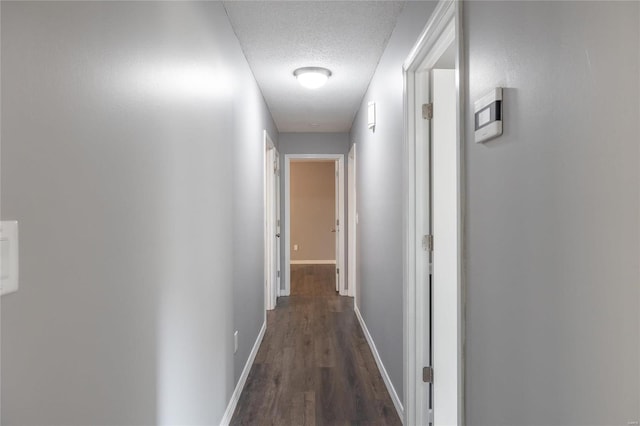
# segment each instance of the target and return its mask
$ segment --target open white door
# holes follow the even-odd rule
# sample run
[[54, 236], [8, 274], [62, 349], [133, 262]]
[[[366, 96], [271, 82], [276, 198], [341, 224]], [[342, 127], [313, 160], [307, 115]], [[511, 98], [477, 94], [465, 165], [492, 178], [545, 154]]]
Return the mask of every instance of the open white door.
[[340, 237], [341, 231], [340, 226], [341, 226], [340, 222], [339, 197], [339, 171], [338, 160], [335, 163], [335, 200], [334, 204], [335, 208], [335, 224], [334, 228], [335, 232], [335, 246], [336, 268], [336, 292], [340, 291], [340, 265], [339, 261], [340, 257]]
[[416, 352], [416, 358], [422, 369], [422, 379], [417, 387], [416, 402], [419, 411], [416, 424], [427, 425], [433, 425], [434, 397], [432, 344], [433, 304], [432, 254], [431, 249], [432, 222], [431, 199], [432, 184], [431, 165], [433, 163], [432, 154], [430, 123], [421, 112], [422, 105], [429, 105], [431, 101], [430, 73], [424, 70], [415, 74], [416, 110], [419, 114], [416, 121], [416, 137], [418, 141], [416, 145], [416, 225], [417, 235], [421, 236], [419, 243], [421, 247], [416, 254], [416, 332], [419, 336]]
[[281, 285], [281, 280], [282, 274], [280, 269], [281, 255], [280, 257], [281, 243], [281, 220], [280, 197], [280, 178], [281, 174], [280, 169], [280, 156], [277, 150], [274, 148], [275, 156], [275, 166], [276, 168], [274, 188], [275, 196], [275, 217], [276, 221], [275, 228], [275, 260], [276, 278], [275, 282], [276, 284], [275, 295], [280, 297]]
[[415, 201], [421, 213], [416, 224], [424, 238], [422, 242], [423, 250], [419, 252], [418, 263], [423, 268], [416, 273], [416, 295], [421, 304], [415, 315], [422, 318], [423, 327], [416, 330], [421, 333], [422, 346], [417, 352], [424, 366], [428, 368], [417, 403], [421, 410], [419, 417], [421, 424], [444, 425], [460, 425], [458, 393], [459, 389], [458, 340], [459, 315], [458, 308], [458, 218], [455, 213], [458, 209], [456, 98], [455, 69], [429, 69], [415, 74], [416, 97], [429, 107], [416, 127], [422, 143], [416, 148], [416, 155], [422, 166], [416, 170], [416, 192], [422, 195], [422, 200]]
[[336, 289], [342, 297], [347, 295], [345, 268], [345, 248], [344, 215], [344, 161], [342, 155], [335, 163], [335, 205], [336, 211], [335, 216], [336, 220], [335, 224], [336, 264]]
[[456, 94], [455, 69], [433, 69], [432, 74], [432, 96], [434, 108], [431, 132], [432, 138], [432, 225], [434, 238], [433, 251], [433, 341], [433, 366], [435, 371], [433, 384], [434, 412], [434, 425], [456, 425], [461, 423], [458, 417], [458, 369], [457, 358], [451, 355], [458, 353], [458, 302], [457, 298], [458, 278], [458, 228], [457, 215], [452, 213], [458, 211], [456, 120]]
[[277, 300], [279, 284], [279, 260], [278, 215], [279, 210], [278, 205], [279, 192], [277, 187], [278, 181], [277, 177], [278, 173], [278, 154], [274, 144], [265, 130], [264, 135], [265, 152], [264, 173], [264, 261], [265, 287], [265, 310], [271, 310], [275, 308]]
[[347, 282], [348, 290], [348, 296], [355, 297], [357, 275], [356, 277], [356, 229], [357, 223], [356, 214], [357, 216], [356, 207], [356, 146], [355, 142], [352, 146], [348, 156], [348, 217], [348, 249], [347, 253], [348, 273], [348, 278]]

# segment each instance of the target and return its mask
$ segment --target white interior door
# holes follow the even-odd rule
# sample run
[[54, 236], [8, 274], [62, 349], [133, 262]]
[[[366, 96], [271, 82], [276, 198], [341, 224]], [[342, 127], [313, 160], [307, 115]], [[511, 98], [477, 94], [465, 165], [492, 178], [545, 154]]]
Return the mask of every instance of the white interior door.
[[432, 123], [432, 178], [432, 223], [434, 240], [433, 251], [433, 338], [433, 356], [434, 378], [433, 388], [434, 404], [434, 425], [460, 425], [458, 405], [458, 388], [459, 382], [457, 357], [451, 355], [458, 353], [458, 313], [457, 288], [459, 270], [458, 265], [458, 236], [457, 217], [458, 205], [456, 111], [456, 95], [455, 71], [448, 69], [434, 69], [432, 73], [433, 116]]
[[335, 240], [335, 249], [336, 271], [336, 292], [340, 291], [340, 247], [340, 243], [341, 225], [339, 219], [340, 218], [339, 211], [339, 170], [339, 166], [338, 161], [334, 161], [335, 173], [335, 193], [334, 191], [335, 197], [334, 203], [335, 213], [335, 220], [334, 224], [335, 234], [334, 232]]
[[273, 310], [277, 303], [279, 274], [278, 269], [278, 254], [277, 250], [278, 246], [277, 229], [277, 214], [278, 210], [277, 203], [277, 186], [276, 188], [278, 170], [277, 169], [278, 162], [277, 158], [278, 156], [277, 151], [274, 146], [270, 151], [271, 152], [270, 161], [270, 221], [269, 232], [271, 282], [270, 302]]
[[[415, 79], [415, 111], [416, 137], [417, 141], [415, 149], [416, 163], [416, 230], [418, 238], [416, 256], [416, 296], [417, 304], [415, 314], [416, 334], [420, 335], [419, 343], [416, 348], [416, 357], [417, 365], [421, 368], [429, 368], [433, 367], [432, 350], [432, 282], [431, 269], [432, 255], [428, 236], [432, 235], [431, 218], [431, 185], [432, 181], [431, 170], [432, 157], [430, 121], [424, 116], [425, 112], [423, 106], [431, 103], [430, 73], [426, 71], [416, 72]], [[433, 384], [431, 380], [419, 380], [416, 389], [416, 424], [425, 425], [433, 424]]]
[[264, 253], [265, 265], [264, 269], [265, 277], [265, 310], [271, 310], [275, 308], [277, 300], [279, 284], [279, 244], [276, 236], [278, 232], [279, 192], [277, 187], [278, 161], [278, 154], [273, 143], [265, 130], [265, 162], [264, 185], [264, 206], [265, 210], [264, 233]]
[[275, 292], [275, 296], [279, 296], [281, 288], [281, 280], [282, 274], [280, 268], [280, 262], [281, 258], [280, 254], [281, 244], [281, 220], [280, 197], [280, 156], [277, 150], [274, 149], [276, 170], [274, 181], [275, 189], [274, 188], [275, 198], [275, 262], [276, 278], [275, 282], [276, 286]]
[[264, 167], [265, 193], [264, 204], [265, 208], [264, 235], [264, 251], [265, 265], [264, 269], [265, 275], [265, 308], [269, 310], [273, 309], [272, 298], [272, 271], [273, 267], [272, 256], [272, 248], [270, 236], [272, 232], [272, 177], [271, 169], [273, 148], [268, 143], [268, 138], [265, 133], [265, 162]]
[[355, 297], [357, 275], [356, 277], [356, 222], [356, 145], [353, 144], [348, 157], [348, 226], [348, 250], [347, 254], [348, 272], [348, 278], [347, 282], [348, 288], [348, 296]]

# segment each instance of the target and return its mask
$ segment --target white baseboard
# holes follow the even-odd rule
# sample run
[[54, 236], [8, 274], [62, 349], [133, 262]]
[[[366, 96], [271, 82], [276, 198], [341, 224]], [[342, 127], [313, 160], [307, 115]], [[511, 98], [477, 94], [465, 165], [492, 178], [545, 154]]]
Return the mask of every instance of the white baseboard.
[[404, 410], [403, 406], [383, 364], [374, 342], [357, 306], [355, 306], [354, 310], [363, 331], [383, 380], [390, 395], [394, 405], [402, 423], [404, 424]]
[[292, 260], [291, 259], [290, 264], [294, 265], [295, 264], [304, 265], [311, 264], [309, 265], [318, 264], [336, 264], [336, 260]]
[[236, 407], [245, 384], [254, 361], [264, 336], [266, 329], [266, 322], [265, 320], [257, 337], [251, 352], [248, 358], [238, 382], [234, 391], [219, 426], [228, 426], [231, 420]]

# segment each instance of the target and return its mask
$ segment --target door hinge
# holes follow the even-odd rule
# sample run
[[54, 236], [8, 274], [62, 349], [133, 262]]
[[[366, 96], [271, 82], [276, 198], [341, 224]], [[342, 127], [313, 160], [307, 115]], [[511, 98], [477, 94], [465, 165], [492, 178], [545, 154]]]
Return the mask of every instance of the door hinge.
[[430, 235], [424, 235], [422, 239], [422, 246], [424, 250], [429, 251], [433, 251], [433, 245], [434, 247], [433, 239], [433, 235], [429, 234]]
[[433, 383], [433, 368], [431, 367], [423, 367], [423, 376], [422, 378], [424, 383]]
[[277, 278], [280, 278], [280, 272], [278, 269], [277, 274]]
[[337, 219], [336, 222], [336, 223], [339, 227], [340, 224], [339, 219]]
[[337, 275], [338, 274], [339, 276], [340, 271], [338, 267], [336, 270]]
[[423, 119], [430, 120], [433, 118], [433, 103], [422, 104], [422, 113]]

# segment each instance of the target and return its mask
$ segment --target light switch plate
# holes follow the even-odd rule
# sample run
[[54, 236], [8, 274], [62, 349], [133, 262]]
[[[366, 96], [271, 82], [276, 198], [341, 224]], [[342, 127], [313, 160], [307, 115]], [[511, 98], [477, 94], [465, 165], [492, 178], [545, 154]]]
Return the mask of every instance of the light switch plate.
[[19, 255], [18, 232], [18, 221], [2, 221], [0, 224], [0, 279], [0, 292], [3, 296], [7, 294], [18, 291], [19, 275], [19, 265], [18, 261]]

